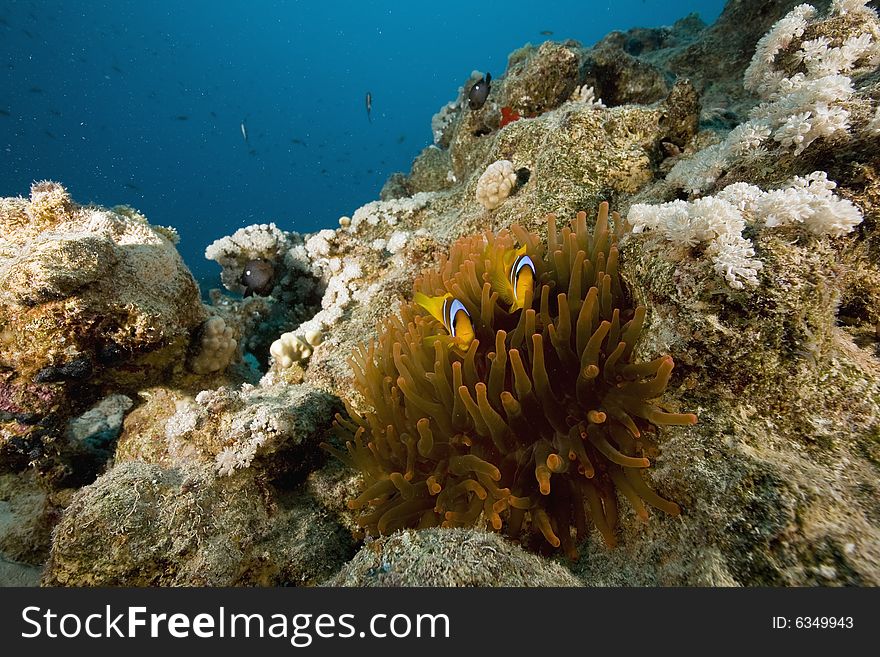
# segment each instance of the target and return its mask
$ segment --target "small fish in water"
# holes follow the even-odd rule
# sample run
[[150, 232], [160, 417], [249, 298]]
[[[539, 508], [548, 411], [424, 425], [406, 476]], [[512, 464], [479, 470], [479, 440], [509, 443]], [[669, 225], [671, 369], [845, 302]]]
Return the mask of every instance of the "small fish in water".
[[296, 138], [292, 138], [290, 141], [291, 144], [306, 146], [306, 144], [303, 140]]
[[500, 300], [510, 304], [510, 312], [524, 308], [528, 297], [534, 294], [534, 284], [536, 276], [536, 269], [533, 261], [526, 253], [526, 248], [522, 247], [518, 249], [510, 249], [502, 253], [500, 259], [489, 259], [495, 261], [495, 265], [489, 273], [489, 281], [494, 291], [498, 293]]
[[554, 34], [555, 33], [551, 30], [544, 30], [540, 31], [540, 34], [544, 36], [550, 36]]
[[47, 129], [43, 131], [46, 136], [53, 140], [57, 140], [57, 138], [52, 132]]
[[4, 109], [0, 108], [0, 116], [4, 116], [8, 117], [11, 116], [10, 112]]
[[481, 78], [473, 85], [468, 93], [468, 102], [470, 110], [478, 110], [484, 105], [488, 97], [490, 90], [491, 74], [487, 73], [485, 77]]
[[371, 92], [367, 91], [365, 101], [367, 116], [368, 116], [368, 120], [371, 124], [371, 117], [372, 97]]
[[240, 122], [240, 127], [241, 133], [246, 144], [248, 141], [248, 135], [246, 126], [245, 121]]
[[29, 88], [29, 93], [39, 94], [43, 93], [43, 89], [37, 86], [33, 86]]
[[247, 261], [238, 282], [245, 287], [244, 297], [248, 297], [254, 295], [263, 296], [267, 296], [271, 291], [274, 286], [275, 273], [272, 263], [266, 260], [260, 259]]
[[400, 144], [401, 144], [406, 140], [406, 136], [405, 134], [401, 134], [397, 139], [397, 143]]
[[461, 301], [455, 298], [448, 293], [443, 296], [432, 297], [416, 292], [413, 300], [444, 326], [449, 336], [430, 336], [427, 341], [446, 340], [454, 347], [461, 351], [467, 351], [475, 337], [475, 333], [470, 315]]
[[179, 121], [186, 121], [189, 119], [188, 115], [178, 115], [174, 118]]
[[135, 184], [131, 182], [129, 182], [124, 184], [124, 187], [135, 191], [140, 191], [140, 188]]

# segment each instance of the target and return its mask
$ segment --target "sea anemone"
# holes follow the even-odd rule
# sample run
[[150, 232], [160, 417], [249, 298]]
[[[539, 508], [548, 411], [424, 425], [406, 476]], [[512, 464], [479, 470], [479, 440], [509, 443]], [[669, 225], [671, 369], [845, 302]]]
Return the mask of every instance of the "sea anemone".
[[[647, 519], [646, 504], [676, 516], [680, 508], [651, 490], [640, 472], [651, 465], [645, 455], [656, 453], [656, 426], [694, 424], [696, 415], [665, 412], [655, 400], [665, 391], [674, 364], [666, 355], [649, 362], [633, 362], [633, 352], [646, 316], [645, 306], [629, 306], [618, 274], [618, 250], [609, 227], [607, 203], [601, 204], [593, 233], [587, 229], [586, 214], [580, 211], [572, 225], [557, 232], [555, 215], [548, 215], [548, 245], [518, 225], [499, 233], [473, 236], [457, 242], [437, 270], [424, 273], [414, 284], [416, 298], [453, 298], [461, 303], [474, 330], [464, 342], [449, 335], [449, 328], [416, 303], [408, 303], [380, 325], [378, 340], [355, 350], [351, 361], [357, 388], [370, 408], [361, 413], [348, 406], [349, 418], [336, 417], [335, 431], [345, 442], [345, 451], [325, 444], [326, 449], [363, 474], [363, 491], [347, 505], [363, 511], [358, 523], [373, 533], [388, 534], [403, 527], [470, 526], [482, 522], [514, 538], [529, 529], [573, 558], [592, 521], [609, 547], [616, 543], [617, 491], [624, 496], [642, 519]], [[505, 279], [497, 276], [512, 260], [511, 253], [530, 258], [532, 286], [512, 286], [523, 297], [509, 304], [512, 289], [498, 289]]]

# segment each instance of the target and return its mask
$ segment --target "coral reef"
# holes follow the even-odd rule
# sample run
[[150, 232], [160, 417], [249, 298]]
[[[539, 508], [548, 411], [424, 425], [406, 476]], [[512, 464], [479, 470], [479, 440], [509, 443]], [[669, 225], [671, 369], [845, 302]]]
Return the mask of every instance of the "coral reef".
[[240, 282], [248, 262], [258, 260], [271, 263], [276, 261], [291, 247], [292, 235], [281, 230], [274, 223], [248, 226], [237, 230], [233, 235], [216, 240], [205, 249], [205, 257], [218, 263], [222, 267], [221, 280], [228, 289], [244, 293], [246, 286]]
[[[656, 425], [694, 424], [696, 415], [664, 413], [652, 400], [663, 394], [673, 368], [667, 355], [642, 364], [630, 360], [645, 316], [645, 308], [626, 306], [617, 271], [617, 250], [608, 223], [608, 204], [602, 205], [593, 233], [587, 230], [585, 212], [557, 237], [554, 215], [548, 217], [549, 235], [546, 249], [535, 235], [513, 226], [529, 268], [523, 300], [515, 278], [513, 237], [510, 233], [465, 239], [455, 244], [437, 272], [428, 272], [415, 282], [416, 301], [382, 326], [378, 342], [360, 349], [352, 359], [358, 390], [369, 405], [359, 412], [349, 407], [352, 422], [337, 416], [337, 430], [346, 440], [346, 453], [327, 445], [329, 450], [364, 474], [364, 490], [348, 505], [369, 510], [357, 521], [375, 533], [387, 534], [404, 526], [470, 526], [483, 518], [495, 529], [516, 537], [526, 525], [574, 558], [577, 554], [571, 530], [583, 541], [590, 519], [610, 547], [616, 543], [614, 529], [618, 515], [615, 488], [647, 519], [644, 502], [676, 516], [680, 509], [650, 490], [639, 470], [650, 465], [644, 454], [655, 448]], [[456, 299], [475, 339], [460, 338], [419, 310], [420, 297]]]
[[294, 363], [307, 360], [311, 355], [313, 348], [319, 345], [323, 339], [320, 331], [309, 330], [302, 337], [292, 332], [283, 334], [270, 346], [270, 353], [277, 365], [282, 368], [288, 368]]
[[227, 325], [222, 317], [216, 316], [207, 320], [198, 330], [197, 337], [193, 342], [195, 348], [189, 360], [189, 367], [195, 374], [207, 374], [224, 370], [228, 365], [237, 351], [237, 342], [234, 329]]
[[[0, 469], [20, 472], [0, 475], [0, 581], [30, 582], [51, 552], [42, 582], [49, 584], [247, 584], [482, 585], [490, 583], [620, 585], [880, 585], [880, 331], [880, 201], [878, 21], [865, 1], [841, 0], [800, 7], [798, 0], [737, 0], [709, 27], [693, 14], [668, 27], [613, 32], [591, 48], [569, 41], [527, 45], [510, 55], [507, 72], [496, 71], [480, 108], [465, 102], [484, 72], [472, 72], [430, 122], [434, 141], [415, 158], [408, 173], [393, 174], [377, 200], [340, 217], [338, 227], [307, 235], [289, 229], [288, 220], [245, 228], [207, 248], [222, 269], [223, 290], [212, 290], [208, 309], [175, 251], [176, 231], [150, 225], [132, 208], [79, 207], [59, 184], [35, 183], [30, 198], [0, 201]], [[507, 235], [514, 223], [538, 237], [522, 245], [531, 256], [551, 239], [543, 218], [551, 212], [567, 223], [606, 200], [630, 219], [618, 238], [621, 311], [647, 308], [628, 363], [657, 367], [665, 412], [683, 408], [700, 415], [697, 425], [659, 431], [663, 452], [655, 455], [648, 419], [633, 419], [652, 467], [638, 470], [681, 514], [653, 513], [649, 523], [637, 522], [643, 502], [615, 483], [614, 468], [589, 435], [584, 448], [600, 490], [601, 513], [618, 511], [615, 550], [599, 530], [565, 535], [573, 519], [553, 508], [524, 521], [516, 539], [468, 528], [421, 528], [370, 541], [356, 521], [362, 512], [344, 505], [382, 473], [362, 475], [318, 450], [343, 399], [360, 416], [373, 412], [347, 359], [358, 344], [375, 342], [382, 321], [406, 315], [413, 331], [445, 336], [440, 323], [413, 301], [413, 281], [461, 237]], [[455, 443], [453, 450], [496, 450], [487, 418], [508, 417], [488, 399], [468, 377], [492, 373], [489, 352], [514, 360], [506, 343], [499, 350], [484, 327], [481, 277], [460, 295], [476, 329], [473, 370], [463, 368], [458, 421], [473, 422], [471, 445]], [[558, 277], [543, 312], [541, 276], [530, 304], [502, 289], [491, 318], [511, 336], [532, 312], [541, 347], [517, 346], [534, 398], [540, 398], [532, 357], [541, 352], [546, 370], [562, 362], [551, 336], [565, 330], [557, 296], [570, 290]], [[588, 479], [554, 450], [528, 462], [526, 495], [565, 508], [563, 481]], [[490, 165], [503, 159], [527, 173], [500, 205], [489, 211], [476, 199], [479, 179]], [[393, 478], [405, 490], [428, 459], [418, 453], [426, 418], [435, 444], [448, 437], [437, 424], [451, 417], [420, 411], [386, 424], [408, 426], [402, 445], [414, 445], [413, 478]], [[548, 527], [580, 560], [555, 563], [528, 551], [550, 551], [539, 526]], [[454, 311], [459, 342], [441, 345], [447, 358], [466, 364], [464, 315]], [[445, 473], [495, 502], [496, 481]], [[555, 447], [557, 415], [551, 411], [531, 437]], [[435, 352], [416, 362], [400, 347], [400, 365], [434, 373]], [[510, 509], [499, 503], [484, 524], [510, 530]], [[474, 491], [443, 512], [478, 512]], [[554, 254], [533, 257], [538, 275], [557, 270]], [[611, 437], [610, 444], [627, 458], [642, 458], [637, 452]], [[435, 280], [429, 295], [445, 293], [450, 280]], [[431, 404], [424, 380], [409, 387]], [[390, 345], [389, 376], [402, 375]], [[553, 392], [565, 376], [547, 372]], [[241, 275], [256, 261], [259, 277]]]
[[[270, 345], [277, 339], [279, 334], [289, 331], [314, 316], [320, 308], [319, 304], [330, 277], [329, 272], [311, 261], [305, 247], [306, 237], [294, 231], [282, 231], [274, 223], [249, 226], [239, 229], [231, 236], [215, 240], [205, 251], [206, 258], [216, 261], [222, 268], [221, 281], [227, 290], [247, 297], [239, 299], [223, 295], [220, 290], [212, 290], [211, 296], [216, 315], [222, 318], [240, 343], [240, 350], [243, 356], [253, 358], [263, 370], [268, 366]], [[232, 336], [226, 336], [227, 343]]]
[[[878, 195], [876, 150], [866, 140], [879, 94], [870, 74], [853, 81], [852, 130], [846, 150], [820, 139], [795, 157], [793, 145], [777, 158], [760, 154], [763, 147], [784, 148], [764, 130], [748, 124], [736, 131], [733, 165], [703, 187], [720, 190], [739, 182], [729, 193], [764, 199], [762, 207], [726, 200], [736, 211], [721, 216], [743, 221], [737, 241], [719, 240], [688, 245], [648, 233], [626, 236], [621, 245], [620, 270], [638, 302], [650, 308], [637, 358], [673, 352], [678, 366], [667, 391], [672, 407], [695, 409], [701, 424], [669, 435], [651, 472], [652, 483], [684, 510], [673, 522], [660, 513], [648, 525], [632, 522], [633, 510], [621, 504], [621, 539], [617, 548], [607, 552], [593, 534], [582, 547], [576, 574], [590, 584], [875, 584], [880, 576], [880, 537], [871, 518], [876, 517], [877, 435], [880, 403], [876, 338], [878, 277], [874, 228]], [[578, 96], [537, 116], [493, 127], [493, 96], [504, 98], [505, 76], [498, 76], [479, 124], [458, 101], [445, 106], [436, 144], [450, 159], [431, 154], [437, 174], [420, 180], [445, 180], [443, 187], [409, 189], [434, 192], [419, 221], [429, 236], [443, 243], [487, 226], [474, 199], [477, 178], [494, 160], [507, 159], [532, 171], [530, 182], [494, 211], [489, 227], [497, 231], [519, 220], [529, 229], [539, 229], [538, 218], [550, 210], [570, 217], [577, 207], [594, 207], [602, 196], [655, 207], [676, 197], [675, 183], [663, 179], [675, 163], [725, 138], [697, 125], [728, 131], [744, 121], [757, 102], [742, 85], [758, 39], [797, 3], [731, 3], [714, 26], [706, 27], [690, 17], [667, 30], [632, 30], [621, 43], [629, 67], [649, 62], [670, 77], [688, 75], [692, 85], [679, 78], [659, 105], [602, 108]], [[364, 398], [354, 393], [339, 351], [365, 339], [361, 328], [408, 303], [404, 281], [411, 268], [366, 275], [383, 286], [382, 303], [357, 303], [331, 333], [332, 352], [317, 349], [304, 376], [329, 387], [361, 410]], [[814, 237], [808, 224], [766, 225], [770, 205], [787, 206], [837, 234], [855, 226], [843, 239]], [[737, 253], [762, 264], [755, 285], [731, 288], [729, 277], [742, 281], [735, 266]], [[576, 83], [592, 89], [607, 102], [602, 86], [584, 75]], [[354, 485], [328, 484], [339, 496]], [[693, 206], [710, 211], [714, 197]], [[854, 474], [842, 479], [833, 474], [844, 469]], [[751, 256], [737, 248], [754, 248]]]
[[823, 172], [814, 172], [805, 178], [796, 177], [784, 188], [767, 192], [747, 183], [736, 183], [725, 188], [715, 196], [708, 196], [689, 202], [679, 200], [658, 205], [634, 204], [626, 218], [636, 234], [648, 230], [657, 230], [668, 240], [687, 246], [708, 242], [707, 253], [712, 259], [716, 273], [725, 278], [731, 288], [740, 289], [745, 285], [758, 286], [757, 273], [764, 265], [756, 259], [753, 244], [742, 234], [747, 225], [754, 231], [760, 226], [770, 228], [801, 224], [813, 234], [839, 236], [849, 233], [864, 219], [861, 213], [852, 203], [833, 194], [836, 184]]
[[859, 2], [849, 3], [833, 3], [827, 15], [818, 20], [816, 7], [806, 4], [799, 5], [776, 23], [758, 43], [752, 60], [744, 74], [744, 88], [759, 95], [762, 102], [750, 110], [749, 119], [732, 130], [720, 143], [714, 144], [675, 164], [667, 178], [668, 182], [689, 192], [696, 193], [709, 190], [722, 173], [743, 158], [761, 158], [770, 146], [762, 146], [771, 136], [783, 151], [791, 150], [796, 157], [819, 138], [846, 138], [849, 133], [852, 98], [855, 91], [852, 77], [873, 70], [880, 62], [880, 24], [876, 13]]

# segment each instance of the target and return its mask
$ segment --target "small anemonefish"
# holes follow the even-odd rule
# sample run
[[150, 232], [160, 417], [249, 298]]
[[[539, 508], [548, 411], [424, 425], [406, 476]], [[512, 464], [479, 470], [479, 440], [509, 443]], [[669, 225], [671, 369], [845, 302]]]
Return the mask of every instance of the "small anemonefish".
[[[475, 337], [475, 333], [470, 315], [461, 301], [457, 299], [448, 293], [438, 297], [431, 297], [417, 292], [414, 296], [414, 301], [423, 308], [433, 317], [442, 324], [449, 334], [449, 339], [452, 345], [463, 351], [467, 350]], [[431, 336], [431, 340], [442, 338], [444, 336]]]
[[501, 259], [496, 268], [490, 272], [490, 282], [493, 288], [498, 294], [500, 299], [510, 304], [510, 312], [522, 309], [525, 305], [527, 293], [534, 290], [536, 271], [534, 263], [526, 253], [526, 248], [522, 247], [518, 249], [510, 249], [502, 254]]

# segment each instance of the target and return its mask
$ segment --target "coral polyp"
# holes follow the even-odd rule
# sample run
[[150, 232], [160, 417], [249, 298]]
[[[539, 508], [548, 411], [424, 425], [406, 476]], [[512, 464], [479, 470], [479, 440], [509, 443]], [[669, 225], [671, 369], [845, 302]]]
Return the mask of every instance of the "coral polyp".
[[[665, 412], [656, 401], [664, 392], [674, 365], [670, 355], [639, 363], [632, 356], [646, 316], [646, 307], [628, 305], [619, 275], [617, 242], [609, 227], [608, 204], [602, 203], [593, 232], [587, 229], [586, 213], [578, 213], [572, 225], [557, 232], [556, 218], [549, 214], [547, 244], [520, 226], [458, 240], [437, 270], [425, 272], [414, 284], [418, 298], [450, 296], [461, 303], [473, 324], [474, 337], [464, 349], [449, 337], [447, 327], [414, 302], [407, 304], [380, 326], [377, 340], [356, 350], [351, 361], [357, 388], [369, 407], [359, 413], [349, 405], [349, 419], [337, 415], [336, 428], [347, 449], [326, 448], [363, 474], [364, 488], [348, 505], [363, 512], [358, 522], [372, 533], [387, 534], [404, 527], [469, 526], [482, 522], [515, 538], [527, 529], [574, 557], [592, 522], [609, 546], [616, 544], [617, 492], [627, 499], [641, 518], [647, 519], [646, 504], [676, 516], [680, 507], [654, 492], [643, 478], [658, 426], [694, 424], [696, 415]], [[512, 270], [524, 255], [529, 257], [528, 277], [518, 282]], [[521, 303], [509, 303], [512, 287]]]

